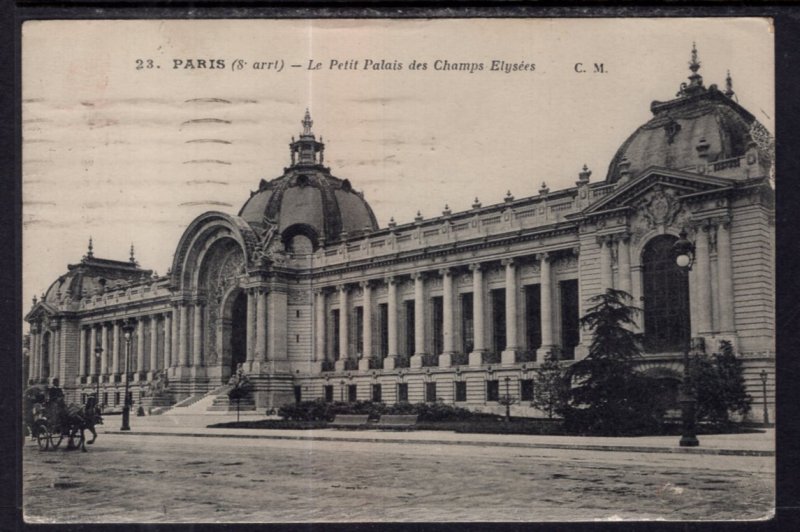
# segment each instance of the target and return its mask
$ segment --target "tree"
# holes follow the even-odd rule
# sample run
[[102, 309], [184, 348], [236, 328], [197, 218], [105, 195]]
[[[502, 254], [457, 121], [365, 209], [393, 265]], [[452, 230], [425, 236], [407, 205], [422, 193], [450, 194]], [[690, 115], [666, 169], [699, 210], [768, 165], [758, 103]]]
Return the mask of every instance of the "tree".
[[624, 291], [610, 289], [590, 300], [594, 304], [581, 319], [581, 324], [594, 333], [587, 357], [573, 364], [567, 371], [567, 380], [572, 384], [568, 406], [565, 410], [565, 423], [568, 428], [577, 431], [611, 435], [659, 431], [663, 413], [652, 390], [652, 380], [634, 370], [635, 362], [641, 355], [640, 336], [632, 331], [635, 325], [634, 316], [639, 309], [630, 305], [631, 296]]
[[228, 393], [229, 400], [236, 400], [237, 421], [238, 423], [240, 416], [240, 403], [241, 399], [247, 398], [252, 391], [253, 387], [247, 375], [241, 367], [239, 367], [235, 375], [231, 377], [228, 384], [232, 387], [231, 388]]
[[536, 370], [534, 382], [532, 405], [542, 411], [547, 413], [549, 419], [553, 418], [554, 414], [561, 414], [568, 398], [569, 389], [565, 381], [564, 371], [556, 356], [552, 353], [548, 353], [543, 362]]
[[732, 344], [728, 341], [722, 340], [720, 344], [719, 352], [709, 356], [704, 354], [693, 357], [689, 365], [689, 382], [696, 395], [696, 412], [697, 420], [707, 420], [716, 424], [729, 424], [731, 414], [743, 416], [750, 411], [752, 398], [746, 391], [742, 363], [735, 355]]

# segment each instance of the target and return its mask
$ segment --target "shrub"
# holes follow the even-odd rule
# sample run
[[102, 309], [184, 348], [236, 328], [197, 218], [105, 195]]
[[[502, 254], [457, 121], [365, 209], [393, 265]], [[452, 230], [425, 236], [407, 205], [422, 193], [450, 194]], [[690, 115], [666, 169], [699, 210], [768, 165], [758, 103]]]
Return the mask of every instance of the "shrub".
[[727, 341], [721, 341], [720, 346], [720, 352], [712, 355], [695, 355], [689, 363], [689, 382], [691, 387], [695, 392], [696, 402], [696, 415], [698, 421], [706, 420], [716, 424], [729, 424], [731, 413], [743, 416], [750, 411], [752, 398], [746, 391], [741, 360], [735, 356], [732, 345]]

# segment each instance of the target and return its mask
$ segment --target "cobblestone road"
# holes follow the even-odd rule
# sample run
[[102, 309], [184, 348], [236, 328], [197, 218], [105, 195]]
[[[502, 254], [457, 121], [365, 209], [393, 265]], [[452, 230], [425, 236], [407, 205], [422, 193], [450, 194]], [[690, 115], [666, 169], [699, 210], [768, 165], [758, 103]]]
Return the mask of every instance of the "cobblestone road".
[[24, 447], [24, 508], [28, 522], [275, 522], [326, 521], [545, 521], [627, 519], [756, 519], [768, 517], [773, 505], [774, 459], [761, 457], [709, 456], [487, 447], [265, 440], [129, 435], [103, 435], [89, 452], [41, 452], [30, 442]]

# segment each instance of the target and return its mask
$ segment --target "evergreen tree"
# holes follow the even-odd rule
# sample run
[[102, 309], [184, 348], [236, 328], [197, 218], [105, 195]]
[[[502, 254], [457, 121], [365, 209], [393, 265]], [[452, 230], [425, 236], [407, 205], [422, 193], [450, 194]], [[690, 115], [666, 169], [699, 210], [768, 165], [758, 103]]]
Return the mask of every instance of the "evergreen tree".
[[537, 368], [534, 381], [534, 393], [531, 405], [546, 413], [551, 420], [555, 414], [560, 415], [563, 411], [569, 390], [565, 382], [564, 372], [559, 361], [553, 353], [549, 353], [545, 358], [544, 362]]
[[631, 330], [635, 325], [634, 316], [638, 309], [630, 305], [631, 296], [623, 291], [609, 289], [591, 300], [593, 305], [581, 319], [581, 324], [594, 332], [588, 356], [572, 365], [567, 372], [567, 377], [571, 385], [569, 406], [565, 411], [566, 427], [576, 431], [603, 434], [615, 434], [653, 432], [658, 432], [663, 414], [657, 403], [651, 380], [635, 371], [634, 366], [641, 353], [640, 337]]

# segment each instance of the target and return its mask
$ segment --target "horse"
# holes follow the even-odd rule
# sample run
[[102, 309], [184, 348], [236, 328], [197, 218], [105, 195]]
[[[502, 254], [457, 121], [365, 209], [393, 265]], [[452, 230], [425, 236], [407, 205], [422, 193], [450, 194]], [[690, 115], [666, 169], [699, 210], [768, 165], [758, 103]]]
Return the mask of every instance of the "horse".
[[[94, 443], [97, 437], [95, 426], [102, 423], [101, 408], [97, 406], [95, 397], [89, 397], [85, 405], [81, 407], [74, 404], [70, 404], [63, 413], [60, 423], [63, 428], [67, 431], [69, 438], [67, 449], [74, 449], [78, 446], [82, 452], [87, 452], [85, 445]], [[92, 439], [86, 443], [85, 435], [86, 430], [90, 431], [92, 435]], [[79, 434], [78, 444], [76, 445], [73, 439]]]

